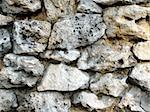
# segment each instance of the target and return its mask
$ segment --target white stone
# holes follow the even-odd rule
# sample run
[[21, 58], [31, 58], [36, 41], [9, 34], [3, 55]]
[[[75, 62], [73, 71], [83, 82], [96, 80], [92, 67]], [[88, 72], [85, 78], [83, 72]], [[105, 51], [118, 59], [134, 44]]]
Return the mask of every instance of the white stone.
[[79, 0], [79, 3], [77, 9], [78, 12], [87, 13], [102, 13], [102, 8], [96, 4], [96, 3], [91, 0]]
[[0, 89], [0, 111], [3, 112], [8, 112], [12, 111], [12, 109], [17, 107], [18, 106], [17, 101], [17, 100], [16, 96], [12, 90], [6, 90]]
[[119, 68], [124, 68], [133, 66], [137, 62], [135, 58], [133, 57], [133, 53], [131, 51], [132, 43], [127, 42], [123, 40], [116, 40], [100, 39], [99, 41], [90, 46], [86, 48], [82, 51], [80, 52], [82, 53], [80, 58], [79, 59], [77, 64], [79, 69], [85, 70], [89, 69], [95, 71], [101, 72], [106, 71], [113, 71]]
[[51, 59], [63, 62], [68, 62], [66, 63], [77, 60], [77, 57], [78, 59], [80, 55], [80, 51], [78, 50], [72, 49], [74, 50], [61, 51], [57, 50], [53, 51], [49, 50], [45, 52], [40, 55], [42, 58]]
[[109, 96], [103, 96], [100, 98], [99, 99], [97, 95], [96, 97], [96, 95], [92, 93], [86, 92], [83, 91], [83, 92], [78, 93], [74, 94], [73, 99], [73, 103], [76, 104], [81, 103], [83, 107], [89, 108], [91, 110], [95, 110], [104, 109], [109, 107], [112, 106], [112, 105], [115, 101], [115, 99]]
[[77, 48], [77, 47], [89, 45], [93, 43], [99, 39], [104, 35], [106, 26], [105, 25], [102, 21], [102, 19], [101, 15], [97, 14], [91, 15], [93, 14], [77, 14], [74, 16], [68, 16], [60, 20], [56, 23], [55, 23], [52, 31], [51, 36], [49, 39], [49, 44], [48, 48], [51, 49], [59, 48], [64, 49], [70, 49]]
[[147, 42], [140, 42], [134, 45], [133, 50], [134, 53], [137, 58], [141, 60], [150, 60], [150, 41], [145, 41]]
[[13, 52], [16, 54], [20, 54], [24, 53], [31, 54], [36, 54], [40, 52], [43, 52], [45, 49], [47, 45], [48, 39], [50, 35], [51, 29], [51, 25], [50, 23], [46, 21], [32, 20], [19, 20], [14, 23], [14, 29], [13, 36], [14, 40], [13, 44], [14, 44]]
[[30, 12], [34, 12], [40, 9], [41, 9], [41, 1], [39, 0], [2, 0], [2, 11], [6, 13], [17, 14], [21, 14]]
[[73, 15], [75, 13], [75, 9], [76, 5], [74, 4], [76, 4], [75, 0], [44, 0], [44, 4], [46, 11], [47, 16], [47, 20], [53, 23], [54, 23], [61, 17], [63, 17], [67, 15]]
[[23, 102], [19, 102], [23, 105], [20, 105], [17, 109], [19, 112], [26, 111], [30, 112], [34, 110], [34, 112], [69, 112], [69, 108], [71, 107], [70, 99], [64, 97], [61, 93], [55, 92], [40, 92], [42, 93], [36, 92], [31, 92], [28, 97], [27, 95], [25, 99]]
[[13, 18], [9, 16], [7, 16], [0, 14], [0, 26], [7, 25], [9, 25], [7, 24], [13, 21]]
[[73, 91], [78, 89], [86, 85], [87, 83], [88, 85], [89, 78], [88, 74], [81, 71], [74, 67], [71, 67], [64, 64], [54, 65], [56, 64], [50, 64], [48, 67], [46, 72], [45, 73], [40, 85], [38, 87], [38, 91], [54, 90], [61, 91]]
[[97, 94], [99, 93], [103, 93], [109, 95], [113, 95], [111, 96], [117, 97], [121, 95], [122, 92], [123, 94], [123, 92], [128, 86], [126, 82], [127, 77], [125, 77], [117, 76], [116, 74], [108, 73], [106, 74], [101, 76], [99, 80], [97, 82], [91, 83], [90, 88], [93, 92]]
[[132, 111], [145, 112], [141, 106], [140, 107], [141, 99], [141, 98], [144, 94], [140, 89], [136, 87], [132, 87], [123, 97], [119, 103], [118, 105], [120, 108], [129, 107], [131, 110]]
[[130, 75], [129, 76], [129, 80], [130, 78], [131, 82], [136, 84], [140, 86], [141, 86], [141, 88], [145, 89], [149, 91], [150, 91], [150, 63], [148, 62], [144, 63], [140, 63], [135, 66], [132, 71]]

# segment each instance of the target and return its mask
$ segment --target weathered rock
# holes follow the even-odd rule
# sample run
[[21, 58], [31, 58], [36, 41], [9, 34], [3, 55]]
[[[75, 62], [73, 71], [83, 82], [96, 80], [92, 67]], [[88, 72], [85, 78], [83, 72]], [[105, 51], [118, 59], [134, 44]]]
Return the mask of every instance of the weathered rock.
[[2, 10], [2, 11], [6, 13], [17, 14], [21, 14], [30, 12], [34, 12], [41, 8], [41, 1], [39, 0], [2, 0], [2, 6], [1, 4]]
[[0, 88], [11, 88], [18, 87], [22, 87], [26, 86], [31, 87], [35, 86], [35, 85], [37, 82], [39, 78], [40, 77], [36, 77], [31, 74], [28, 74], [20, 70], [19, 72], [19, 70], [17, 71], [10, 67], [5, 67], [1, 70], [0, 75]]
[[90, 108], [88, 109], [92, 110], [104, 109], [111, 106], [115, 101], [115, 99], [109, 96], [103, 96], [100, 98], [98, 98], [95, 94], [87, 92], [83, 92], [85, 91], [81, 92], [76, 94], [74, 94], [73, 99], [73, 103], [76, 104], [81, 103], [83, 107]]
[[91, 0], [86, 1], [88, 0], [80, 0], [78, 5], [77, 10], [78, 12], [89, 13], [102, 13], [102, 8], [96, 4], [96, 3]]
[[6, 90], [0, 89], [0, 111], [3, 112], [8, 112], [12, 111], [12, 109], [17, 107], [18, 106], [17, 101], [17, 100], [16, 96], [12, 90]]
[[118, 76], [115, 74], [109, 73], [107, 74], [106, 74], [100, 77], [100, 78], [97, 82], [91, 83], [90, 88], [93, 92], [97, 94], [99, 93], [103, 93], [109, 95], [113, 95], [111, 96], [117, 97], [121, 95], [121, 94], [128, 86], [126, 83], [126, 81], [127, 77], [123, 77], [122, 75], [122, 77], [118, 75]]
[[148, 112], [150, 109], [150, 93], [146, 93], [148, 94], [142, 96], [141, 101], [141, 106], [144, 110]]
[[140, 86], [142, 86], [140, 87], [149, 91], [150, 91], [150, 63], [146, 62], [148, 63], [140, 63], [135, 66], [132, 71], [130, 75], [129, 76], [130, 81], [131, 79], [131, 83], [134, 83]]
[[85, 73], [77, 69], [78, 68], [68, 66], [64, 64], [54, 65], [55, 64], [50, 64], [46, 71], [43, 79], [41, 83], [38, 87], [38, 91], [54, 90], [61, 91], [73, 91], [78, 89], [86, 85], [87, 83], [88, 85], [89, 78], [88, 74]]
[[126, 4], [130, 4], [141, 3], [146, 3], [150, 1], [148, 0], [93, 0], [94, 2], [104, 5], [112, 5], [116, 3]]
[[6, 25], [14, 20], [13, 19], [13, 18], [9, 16], [7, 16], [0, 14], [0, 26]]
[[80, 54], [81, 53], [77, 50], [73, 49], [73, 50], [64, 51], [60, 51], [58, 50], [52, 51], [50, 50], [43, 53], [41, 55], [42, 58], [51, 59], [63, 62], [68, 62], [66, 63], [74, 61], [78, 58], [79, 58]]
[[27, 86], [31, 87], [35, 86], [35, 85], [40, 77], [41, 76], [43, 75], [44, 67], [40, 62], [39, 60], [32, 56], [20, 56], [13, 54], [7, 54], [4, 58], [4, 63], [5, 67], [3, 67], [0, 73], [0, 88], [4, 88], [21, 87]]
[[94, 71], [113, 71], [119, 68], [131, 67], [132, 66], [137, 62], [133, 56], [132, 52], [130, 50], [132, 46], [132, 44], [128, 42], [121, 40], [112, 40], [102, 39], [104, 40], [100, 40], [91, 46], [90, 46], [86, 48], [82, 51], [81, 58], [79, 58], [78, 63], [78, 68], [83, 70], [90, 69]]
[[51, 29], [51, 25], [50, 23], [45, 21], [31, 20], [19, 20], [14, 23], [14, 35], [13, 33], [14, 39], [14, 43], [13, 41], [14, 45], [13, 52], [16, 54], [28, 53], [29, 54], [36, 54], [40, 52], [43, 52], [45, 49], [47, 45], [48, 39], [50, 35]]
[[5, 66], [13, 68], [15, 70], [21, 70], [19, 71], [23, 70], [25, 72], [30, 74], [34, 76], [40, 76], [42, 75], [44, 70], [44, 66], [42, 65], [38, 59], [32, 56], [21, 56], [13, 54], [7, 54], [4, 58], [4, 62]]
[[10, 50], [12, 46], [10, 40], [10, 36], [7, 30], [5, 29], [0, 29], [0, 57], [1, 57]]
[[118, 106], [121, 108], [128, 107], [129, 107], [131, 111], [145, 112], [141, 106], [140, 107], [141, 98], [144, 94], [140, 89], [136, 87], [132, 87], [125, 95], [125, 97], [124, 95], [120, 102]]
[[23, 101], [25, 102], [19, 102], [22, 104], [16, 109], [20, 112], [24, 111], [28, 111], [30, 112], [34, 110], [34, 112], [69, 112], [70, 105], [71, 107], [70, 101], [69, 99], [64, 97], [61, 93], [55, 92], [44, 92], [40, 93], [36, 92], [31, 92], [29, 96], [26, 96], [25, 100]]
[[106, 26], [105, 25], [102, 21], [101, 15], [97, 14], [91, 15], [93, 14], [78, 14], [75, 16], [71, 16], [64, 18], [56, 23], [55, 24], [53, 28], [51, 36], [49, 39], [49, 49], [53, 49], [57, 48], [68, 49], [76, 48], [81, 46], [85, 46], [93, 43], [102, 37], [104, 34]]
[[47, 18], [50, 22], [54, 23], [61, 17], [68, 15], [72, 15], [74, 14], [76, 5], [74, 4], [76, 4], [75, 0], [44, 0], [44, 4], [46, 11], [46, 13], [48, 17]]
[[143, 60], [150, 60], [150, 49], [149, 51], [150, 47], [150, 41], [145, 41], [147, 42], [140, 42], [134, 45], [133, 50], [134, 53], [137, 58], [138, 56], [138, 59]]
[[108, 37], [115, 37], [130, 38], [130, 37], [135, 38], [139, 38], [147, 40], [150, 40], [150, 24], [150, 20], [147, 19], [150, 14], [150, 9], [149, 7], [145, 7], [137, 5], [130, 5], [128, 6], [112, 7], [107, 9], [104, 13], [104, 20], [108, 28], [106, 32]]

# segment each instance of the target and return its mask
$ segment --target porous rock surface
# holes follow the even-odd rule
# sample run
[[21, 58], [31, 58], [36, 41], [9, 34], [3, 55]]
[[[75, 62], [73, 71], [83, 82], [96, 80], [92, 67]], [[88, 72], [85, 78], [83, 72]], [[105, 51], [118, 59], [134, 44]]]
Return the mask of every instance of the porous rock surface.
[[0, 0], [0, 112], [150, 112], [150, 0]]

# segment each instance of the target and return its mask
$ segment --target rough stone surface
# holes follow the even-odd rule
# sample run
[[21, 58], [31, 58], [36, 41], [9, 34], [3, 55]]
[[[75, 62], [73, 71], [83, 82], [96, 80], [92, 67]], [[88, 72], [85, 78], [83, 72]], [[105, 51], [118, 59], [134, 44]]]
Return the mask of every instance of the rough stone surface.
[[126, 42], [127, 41], [117, 40], [112, 40], [102, 39], [104, 40], [100, 40], [91, 46], [88, 47], [83, 50], [80, 59], [78, 61], [78, 68], [83, 70], [90, 69], [94, 71], [113, 71], [119, 68], [131, 67], [131, 66], [135, 65], [136, 61], [131, 51], [132, 43]]
[[53, 28], [51, 35], [51, 36], [49, 39], [49, 49], [61, 48], [62, 49], [69, 49], [76, 48], [81, 46], [85, 46], [93, 43], [102, 37], [104, 34], [106, 26], [105, 25], [102, 21], [102, 20], [101, 16], [97, 14], [93, 15], [89, 14], [77, 14], [77, 15], [69, 17], [64, 18], [56, 23]]
[[90, 109], [90, 110], [94, 110], [103, 109], [111, 106], [114, 102], [114, 98], [112, 98], [108, 96], [103, 96], [100, 98], [98, 98], [95, 94], [87, 92], [82, 92], [75, 94], [73, 99], [73, 103], [76, 104], [81, 103], [82, 105], [83, 106]]
[[141, 63], [140, 65], [140, 63], [135, 66], [132, 71], [130, 75], [129, 74], [129, 79], [136, 84], [149, 91], [150, 91], [150, 71], [149, 73], [150, 69], [150, 63], [148, 62], [146, 63]]
[[134, 45], [133, 50], [134, 53], [137, 58], [141, 60], [150, 60], [150, 49], [149, 51], [150, 47], [150, 41], [145, 41], [147, 42], [140, 42]]
[[104, 5], [112, 5], [118, 3], [125, 4], [129, 4], [142, 3], [147, 3], [150, 1], [148, 0], [93, 0], [94, 2]]
[[41, 8], [41, 1], [39, 0], [2, 0], [2, 5], [1, 3], [2, 10], [3, 12], [8, 13], [15, 14], [19, 14], [31, 12], [34, 12]]
[[50, 50], [43, 53], [41, 55], [42, 58], [51, 59], [63, 62], [68, 62], [66, 63], [71, 62], [77, 60], [77, 58], [81, 57], [80, 56], [80, 52], [78, 50], [74, 49], [70, 50], [64, 51], [55, 50], [55, 51]]
[[108, 37], [117, 37], [115, 36], [126, 38], [139, 38], [147, 40], [150, 40], [150, 24], [149, 26], [150, 20], [146, 18], [150, 15], [150, 9], [149, 7], [145, 7], [137, 5], [130, 5], [128, 6], [124, 6], [108, 8], [104, 13], [104, 20], [108, 28], [106, 32]]
[[39, 77], [43, 75], [44, 67], [39, 61], [39, 60], [34, 57], [30, 56], [18, 56], [14, 54], [7, 54], [4, 58], [4, 63], [5, 67], [3, 68], [2, 69], [0, 73], [0, 88], [6, 88], [19, 87], [23, 87], [27, 85], [27, 86], [32, 87], [36, 84], [39, 78]]
[[33, 111], [34, 109], [34, 112], [69, 112], [69, 109], [71, 105], [70, 102], [70, 100], [64, 97], [61, 93], [55, 92], [44, 92], [40, 93], [36, 92], [32, 92], [28, 95], [27, 95], [25, 99], [22, 103], [23, 104], [19, 106], [17, 110], [20, 112], [23, 111]]
[[73, 15], [75, 12], [75, 6], [76, 8], [75, 3], [76, 3], [75, 0], [44, 0], [44, 4], [46, 11], [47, 16], [47, 20], [53, 23], [57, 22], [57, 20], [61, 17], [63, 17], [67, 15]]
[[31, 20], [19, 20], [14, 23], [14, 35], [13, 33], [14, 39], [14, 45], [13, 52], [17, 54], [27, 53], [30, 54], [35, 54], [41, 52], [43, 52], [45, 49], [47, 45], [48, 39], [50, 35], [51, 29], [51, 25], [50, 23], [45, 21]]
[[72, 67], [62, 64], [57, 65], [51, 64], [50, 64], [45, 73], [43, 79], [41, 83], [38, 87], [38, 90], [41, 91], [49, 90], [66, 91], [73, 91], [78, 89], [86, 85], [87, 83], [88, 85], [89, 78], [88, 74], [85, 73], [81, 71], [74, 67]]
[[100, 78], [97, 82], [91, 83], [90, 88], [93, 92], [98, 94], [99, 93], [103, 93], [109, 95], [113, 95], [111, 96], [117, 97], [121, 95], [121, 94], [127, 87], [126, 81], [127, 77], [115, 76], [117, 74], [113, 74], [110, 73], [106, 74], [105, 75], [100, 77]]
[[10, 36], [7, 30], [5, 29], [0, 29], [0, 57], [1, 57], [10, 50], [12, 46], [10, 40]]
[[17, 100], [16, 96], [12, 90], [6, 90], [0, 89], [0, 111], [3, 112], [12, 111], [12, 109], [17, 107], [18, 106], [17, 101]]
[[0, 26], [6, 25], [14, 20], [13, 19], [13, 18], [9, 16], [7, 16], [0, 14]]
[[150, 30], [150, 0], [0, 0], [0, 112], [150, 112]]
[[87, 13], [102, 13], [102, 8], [97, 5], [96, 3], [91, 0], [86, 1], [88, 0], [80, 0], [78, 5], [77, 10], [78, 12]]
[[130, 106], [128, 107], [132, 110], [130, 111], [136, 111], [145, 112], [141, 106], [140, 103], [142, 101], [141, 98], [144, 94], [140, 89], [136, 87], [132, 87], [125, 95], [121, 100], [119, 104], [120, 109], [121, 108], [126, 107]]

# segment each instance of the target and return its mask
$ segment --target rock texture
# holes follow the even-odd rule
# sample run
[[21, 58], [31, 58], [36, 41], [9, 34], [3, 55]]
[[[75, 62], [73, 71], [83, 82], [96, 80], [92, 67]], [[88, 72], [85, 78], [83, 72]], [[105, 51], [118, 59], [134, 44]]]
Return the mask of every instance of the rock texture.
[[150, 0], [0, 0], [0, 112], [150, 112], [150, 30]]
[[11, 111], [12, 109], [17, 107], [18, 105], [16, 96], [12, 90], [6, 90], [0, 89], [0, 94], [1, 92], [0, 97], [0, 111], [3, 112]]
[[61, 48], [62, 49], [71, 49], [76, 48], [81, 46], [85, 46], [93, 43], [102, 37], [104, 34], [106, 26], [105, 25], [102, 21], [102, 20], [101, 16], [97, 14], [93, 15], [89, 14], [78, 14], [74, 16], [70, 16], [63, 19], [57, 22], [54, 26], [52, 31], [51, 36], [49, 39], [49, 49]]
[[4, 54], [5, 54], [10, 50], [12, 46], [10, 38], [10, 35], [6, 29], [0, 29], [0, 57], [4, 56]]
[[109, 37], [117, 37], [115, 36], [126, 38], [140, 38], [146, 40], [150, 40], [150, 28], [149, 26], [150, 20], [146, 18], [149, 17], [150, 13], [150, 9], [149, 7], [145, 7], [137, 5], [131, 5], [127, 6], [124, 6], [108, 8], [104, 13], [104, 20], [108, 28], [106, 32]]
[[69, 109], [71, 105], [70, 104], [70, 100], [66, 98], [61, 94], [57, 92], [45, 92], [41, 93], [35, 92], [31, 92], [29, 95], [25, 96], [25, 100], [21, 103], [23, 104], [19, 106], [17, 110], [21, 112], [22, 111], [33, 111], [34, 109], [34, 112], [69, 112]]
[[131, 67], [131, 66], [135, 65], [136, 61], [131, 51], [132, 43], [126, 42], [127, 41], [117, 40], [108, 40], [102, 39], [104, 40], [100, 40], [91, 46], [90, 46], [83, 50], [81, 56], [78, 61], [78, 68], [83, 70], [90, 69], [94, 71], [113, 71], [119, 68]]
[[90, 109], [91, 110], [100, 109], [104, 109], [111, 106], [114, 102], [114, 98], [112, 98], [108, 96], [104, 96], [99, 99], [95, 94], [87, 92], [81, 92], [74, 95], [73, 103], [77, 104], [80, 103], [85, 107]]
[[7, 54], [4, 58], [4, 63], [5, 67], [3, 68], [2, 69], [0, 73], [0, 88], [4, 88], [21, 87], [26, 86], [33, 87], [36, 83], [38, 81], [39, 77], [43, 75], [44, 67], [40, 62], [39, 60], [34, 57], [30, 56], [20, 56], [13, 54]]
[[133, 50], [134, 53], [137, 58], [141, 60], [150, 60], [150, 53], [149, 49], [150, 45], [150, 41], [145, 41], [147, 42], [140, 42], [134, 45]]
[[13, 33], [14, 39], [14, 45], [13, 49], [14, 53], [19, 54], [27, 53], [30, 54], [36, 54], [44, 51], [47, 45], [48, 39], [50, 35], [51, 29], [51, 25], [50, 23], [45, 21], [31, 20], [19, 20], [14, 23], [14, 35]]
[[25, 13], [34, 12], [41, 8], [41, 4], [40, 0], [2, 0], [2, 4], [1, 8], [2, 6], [2, 11], [6, 13], [16, 14], [20, 14]]
[[87, 84], [88, 84], [89, 78], [88, 74], [85, 73], [81, 71], [74, 67], [70, 67], [66, 65], [62, 64], [56, 65], [50, 64], [46, 71], [42, 81], [38, 88], [39, 91], [51, 90], [64, 91], [73, 91], [78, 89]]

